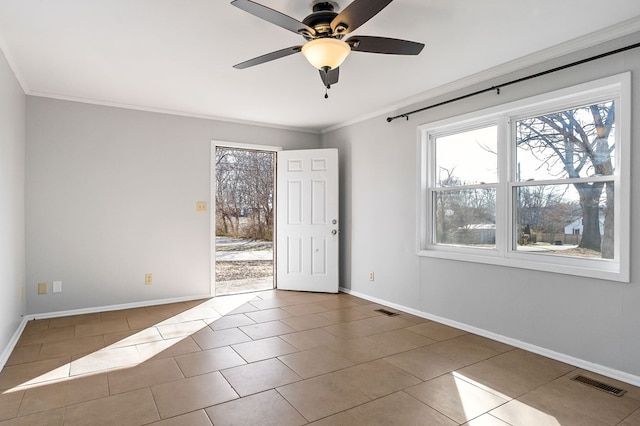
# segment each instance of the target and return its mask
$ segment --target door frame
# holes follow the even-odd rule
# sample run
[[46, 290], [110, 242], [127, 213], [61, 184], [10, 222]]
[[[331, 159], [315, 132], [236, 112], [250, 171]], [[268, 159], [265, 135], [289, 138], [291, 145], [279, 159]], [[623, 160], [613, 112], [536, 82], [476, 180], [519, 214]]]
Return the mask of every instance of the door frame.
[[[210, 151], [210, 183], [209, 187], [210, 223], [209, 227], [210, 247], [210, 293], [211, 297], [215, 297], [215, 289], [216, 285], [215, 278], [215, 273], [216, 245], [215, 240], [216, 218], [216, 205], [215, 201], [216, 187], [216, 176], [215, 161], [216, 147], [232, 148], [237, 149], [272, 152], [275, 154], [277, 167], [278, 152], [284, 149], [280, 146], [260, 145], [217, 140], [211, 140]], [[277, 179], [276, 170], [274, 167], [274, 231], [273, 236], [274, 288], [277, 288], [276, 276], [275, 272], [276, 252], [277, 248], [276, 243], [276, 224], [275, 215], [277, 215], [276, 190]]]

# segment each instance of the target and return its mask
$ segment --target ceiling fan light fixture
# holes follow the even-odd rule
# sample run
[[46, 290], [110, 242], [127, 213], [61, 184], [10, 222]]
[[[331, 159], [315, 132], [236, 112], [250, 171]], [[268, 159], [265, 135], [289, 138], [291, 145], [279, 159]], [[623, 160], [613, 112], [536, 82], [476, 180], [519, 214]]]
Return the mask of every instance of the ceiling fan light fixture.
[[327, 67], [331, 69], [335, 69], [341, 65], [351, 51], [350, 47], [346, 42], [334, 38], [327, 37], [316, 39], [308, 42], [302, 46], [302, 53], [312, 66], [320, 70]]

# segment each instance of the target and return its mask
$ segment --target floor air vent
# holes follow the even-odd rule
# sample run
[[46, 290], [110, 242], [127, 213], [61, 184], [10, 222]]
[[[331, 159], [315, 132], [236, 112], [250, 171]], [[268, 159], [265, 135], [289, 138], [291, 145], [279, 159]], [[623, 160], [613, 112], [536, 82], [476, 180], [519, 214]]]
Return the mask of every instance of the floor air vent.
[[376, 309], [375, 312], [379, 312], [385, 315], [390, 316], [396, 316], [400, 314], [396, 312], [392, 312], [385, 309]]
[[601, 382], [581, 375], [579, 375], [571, 379], [573, 380], [595, 388], [613, 395], [620, 397], [626, 393], [627, 391]]

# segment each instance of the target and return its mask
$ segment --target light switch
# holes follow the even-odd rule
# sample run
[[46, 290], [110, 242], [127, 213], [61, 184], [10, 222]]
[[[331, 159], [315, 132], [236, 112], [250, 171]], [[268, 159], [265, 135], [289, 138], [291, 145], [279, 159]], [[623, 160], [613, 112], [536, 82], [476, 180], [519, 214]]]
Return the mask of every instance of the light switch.
[[62, 292], [62, 281], [53, 281], [52, 286], [52, 292], [54, 293], [58, 293]]

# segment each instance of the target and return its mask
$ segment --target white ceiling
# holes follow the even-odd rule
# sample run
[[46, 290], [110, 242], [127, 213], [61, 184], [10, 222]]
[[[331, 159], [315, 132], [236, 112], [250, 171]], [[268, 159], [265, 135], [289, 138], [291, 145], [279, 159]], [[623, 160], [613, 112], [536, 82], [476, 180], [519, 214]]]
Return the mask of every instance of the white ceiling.
[[[428, 95], [434, 89], [533, 54], [542, 59], [549, 48], [574, 40], [582, 40], [582, 44], [604, 40], [601, 30], [614, 26], [612, 34], [623, 34], [640, 29], [640, 0], [396, 0], [353, 33], [406, 39], [425, 43], [426, 47], [419, 56], [396, 56], [352, 52], [341, 68], [340, 82], [329, 91], [329, 99], [324, 100], [324, 89], [317, 71], [299, 54], [243, 70], [232, 69], [233, 64], [282, 48], [302, 44], [302, 37], [263, 21], [231, 5], [228, 0], [0, 0], [0, 46], [27, 94], [190, 115], [263, 123], [271, 125], [319, 131], [389, 110]], [[311, 0], [257, 0], [262, 4], [300, 20], [311, 12]], [[341, 10], [352, 0], [338, 0]]]

